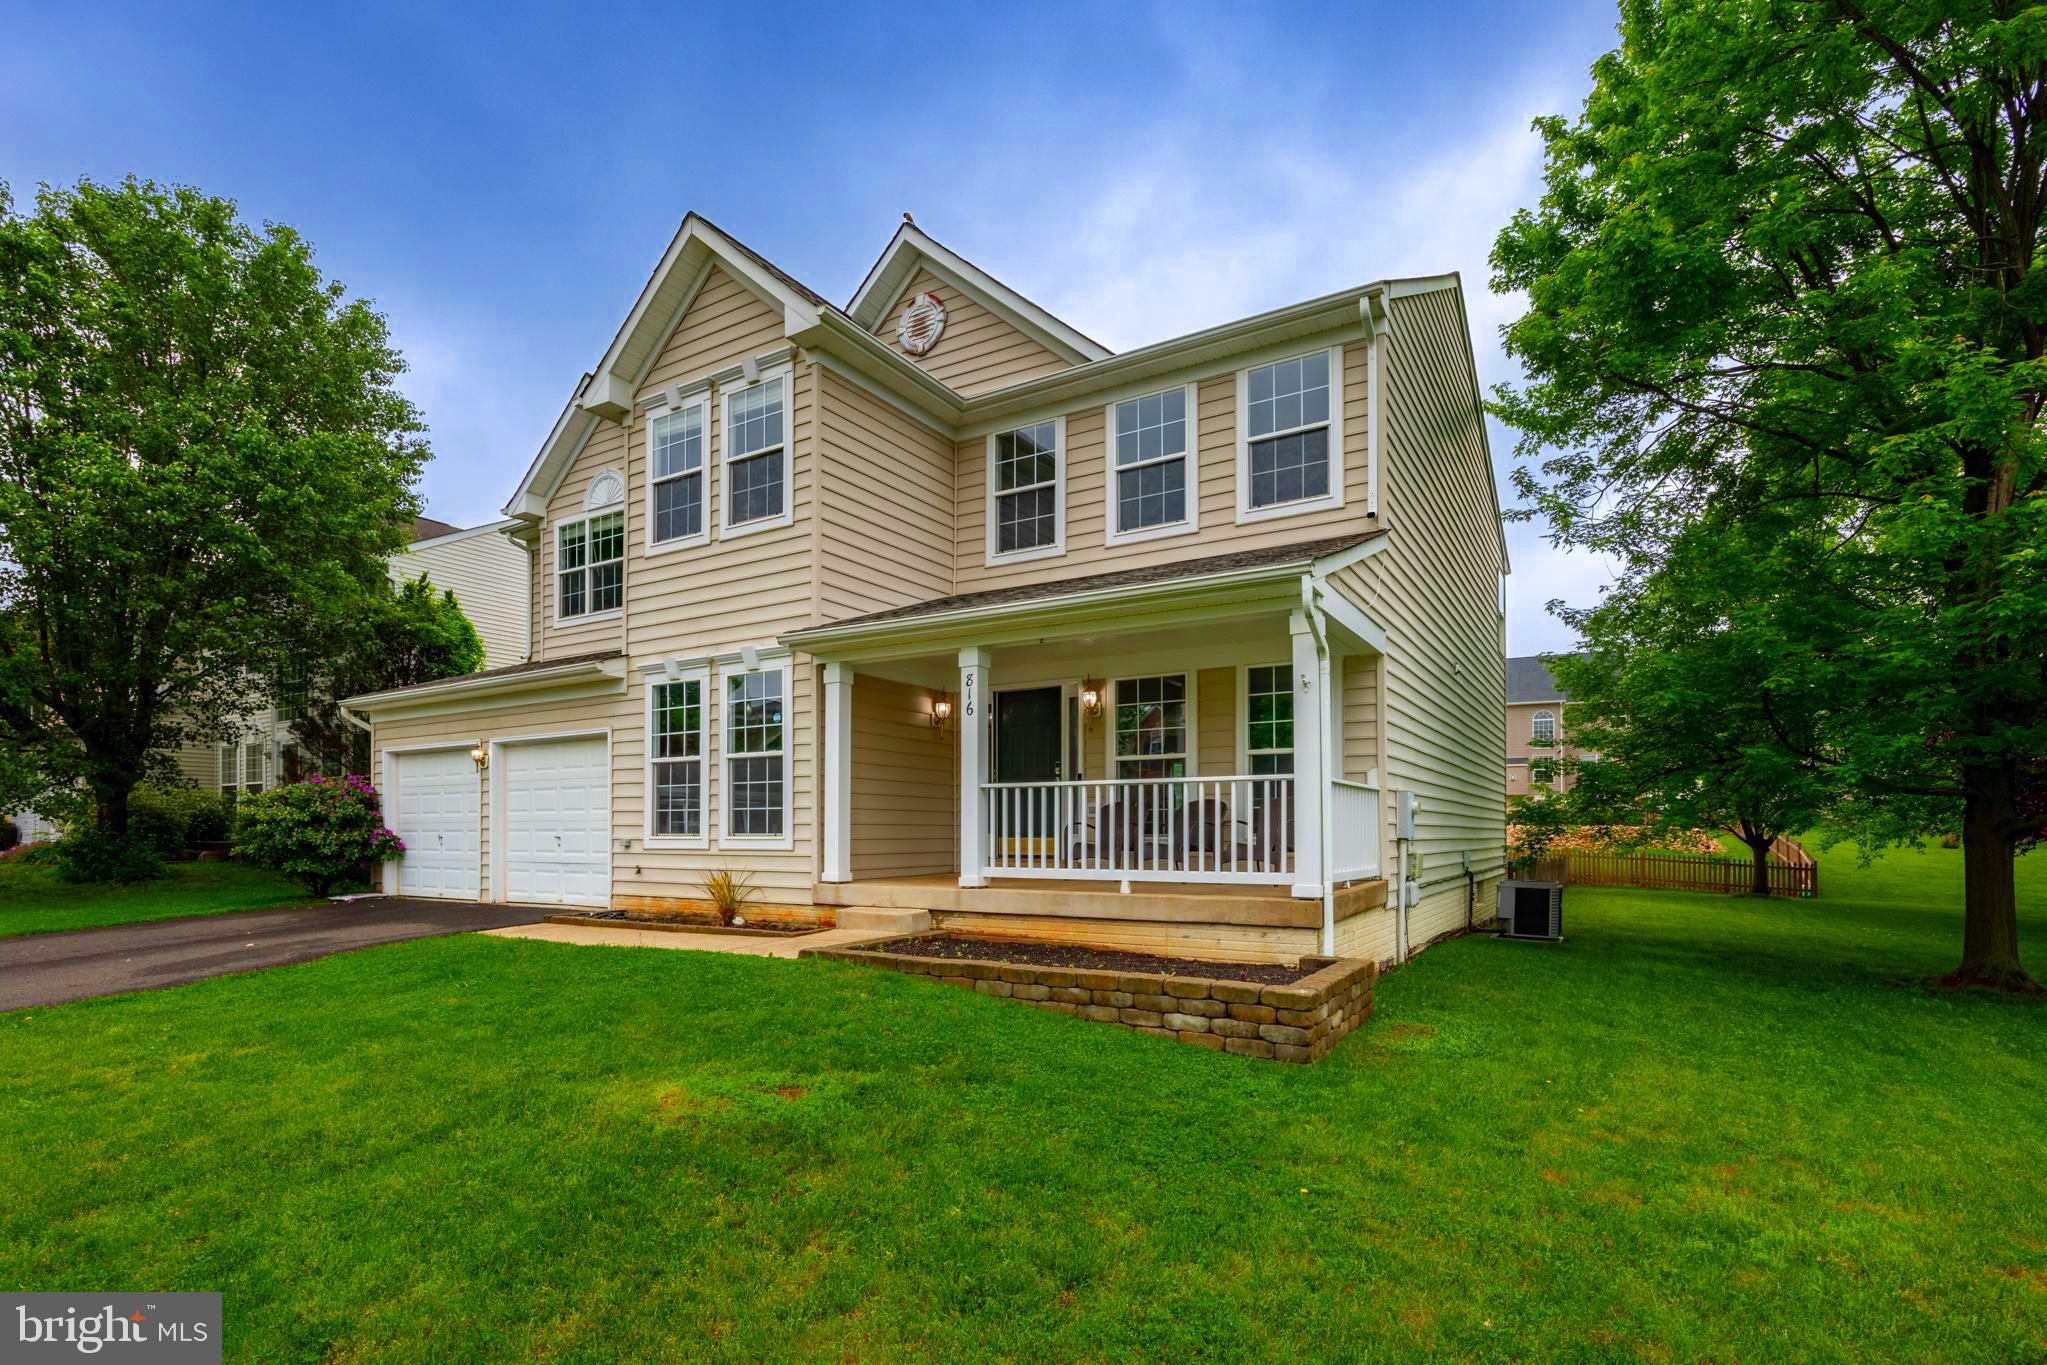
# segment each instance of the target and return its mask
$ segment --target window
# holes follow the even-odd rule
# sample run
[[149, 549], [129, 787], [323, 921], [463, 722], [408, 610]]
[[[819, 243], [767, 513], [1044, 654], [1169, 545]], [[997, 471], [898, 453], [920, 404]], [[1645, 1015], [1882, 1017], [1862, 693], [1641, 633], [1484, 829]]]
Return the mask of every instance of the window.
[[1341, 395], [1332, 389], [1332, 375], [1340, 375], [1341, 349], [1332, 347], [1245, 370], [1240, 377], [1239, 519], [1342, 505]]
[[1543, 710], [1535, 713], [1531, 721], [1531, 738], [1539, 742], [1553, 742], [1555, 738], [1556, 726], [1555, 716], [1551, 711]]
[[558, 590], [557, 619], [566, 620], [618, 611], [622, 605], [623, 582], [624, 514], [620, 511], [560, 524], [558, 531], [556, 571]]
[[231, 744], [221, 744], [217, 752], [220, 791], [226, 796], [234, 796], [239, 790], [239, 780], [237, 768], [238, 746]]
[[649, 837], [700, 841], [704, 834], [704, 678], [699, 677], [649, 684]]
[[275, 703], [276, 717], [279, 722], [287, 724], [302, 718], [306, 706], [307, 670], [303, 661], [288, 660], [280, 665], [275, 684], [276, 694]]
[[1057, 418], [989, 436], [988, 450], [988, 519], [987, 550], [990, 561], [1004, 556], [1037, 557], [1063, 552], [1063, 468], [1064, 418]]
[[1189, 489], [1189, 452], [1195, 447], [1194, 392], [1190, 385], [1115, 403], [1108, 412], [1110, 501], [1109, 542], [1195, 529], [1197, 523], [1196, 492]]
[[742, 840], [782, 841], [788, 839], [788, 786], [785, 705], [788, 683], [787, 668], [771, 668], [729, 675], [725, 679], [725, 780], [726, 836]]
[[1116, 680], [1115, 689], [1113, 752], [1116, 778], [1167, 778], [1187, 775], [1188, 734], [1187, 677], [1183, 674]]
[[726, 389], [723, 396], [724, 524], [727, 528], [753, 530], [791, 523], [786, 474], [786, 396], [790, 375], [786, 369], [778, 375], [764, 376], [753, 385]]
[[648, 510], [650, 547], [703, 539], [705, 530], [704, 512], [705, 496], [704, 451], [706, 438], [707, 404], [702, 400], [656, 415], [648, 421], [649, 506]]
[[1294, 771], [1294, 703], [1290, 665], [1248, 667], [1245, 676], [1245, 754], [1249, 772], [1256, 775], [1289, 774]]

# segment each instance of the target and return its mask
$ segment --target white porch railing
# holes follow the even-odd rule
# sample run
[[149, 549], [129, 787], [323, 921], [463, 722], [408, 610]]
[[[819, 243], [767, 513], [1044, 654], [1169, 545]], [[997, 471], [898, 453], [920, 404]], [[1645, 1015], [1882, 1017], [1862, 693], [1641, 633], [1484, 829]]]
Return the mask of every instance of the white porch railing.
[[1378, 876], [1380, 872], [1380, 850], [1381, 828], [1378, 788], [1362, 783], [1337, 778], [1331, 782], [1331, 878], [1337, 882]]
[[1286, 884], [1295, 880], [1295, 781], [1290, 775], [1244, 776], [985, 784], [981, 796], [987, 873], [994, 876], [1145, 881]]

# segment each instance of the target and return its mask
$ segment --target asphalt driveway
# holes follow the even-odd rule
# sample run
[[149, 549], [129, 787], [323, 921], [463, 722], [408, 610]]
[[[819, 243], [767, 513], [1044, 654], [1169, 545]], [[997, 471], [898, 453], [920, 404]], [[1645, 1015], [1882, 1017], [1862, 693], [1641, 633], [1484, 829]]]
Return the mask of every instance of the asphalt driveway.
[[183, 984], [220, 975], [310, 961], [333, 953], [418, 938], [540, 922], [550, 912], [541, 908], [378, 897], [357, 901], [287, 909], [241, 912], [0, 939], [0, 1011]]

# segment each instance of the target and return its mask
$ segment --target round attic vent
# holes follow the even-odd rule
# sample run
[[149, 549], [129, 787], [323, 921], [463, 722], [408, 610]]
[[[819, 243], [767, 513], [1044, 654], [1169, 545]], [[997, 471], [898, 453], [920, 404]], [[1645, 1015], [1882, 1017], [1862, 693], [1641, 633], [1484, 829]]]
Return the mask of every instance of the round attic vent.
[[930, 293], [920, 293], [903, 309], [897, 329], [899, 341], [905, 351], [914, 356], [922, 356], [930, 351], [942, 335], [947, 315], [941, 304]]

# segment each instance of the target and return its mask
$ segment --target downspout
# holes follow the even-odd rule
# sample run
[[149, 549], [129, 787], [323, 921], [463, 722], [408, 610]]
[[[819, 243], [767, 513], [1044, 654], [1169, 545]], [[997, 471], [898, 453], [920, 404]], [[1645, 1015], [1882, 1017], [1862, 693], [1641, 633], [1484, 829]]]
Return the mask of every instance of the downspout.
[[1319, 943], [1321, 955], [1328, 956], [1334, 953], [1335, 928], [1332, 843], [1332, 803], [1331, 733], [1333, 729], [1334, 707], [1321, 699], [1328, 696], [1331, 671], [1331, 661], [1325, 621], [1318, 602], [1316, 581], [1312, 575], [1304, 575], [1301, 581], [1303, 609], [1317, 653], [1318, 705], [1322, 706], [1322, 717], [1317, 725], [1321, 790], [1317, 803], [1320, 828], [1318, 874], [1322, 900], [1322, 922]]

